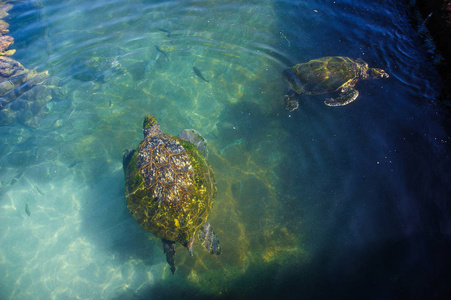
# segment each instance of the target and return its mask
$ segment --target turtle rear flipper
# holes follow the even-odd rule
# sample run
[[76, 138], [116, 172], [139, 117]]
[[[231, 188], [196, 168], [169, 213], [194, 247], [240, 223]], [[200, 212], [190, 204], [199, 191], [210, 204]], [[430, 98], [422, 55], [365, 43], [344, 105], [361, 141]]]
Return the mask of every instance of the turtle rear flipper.
[[334, 98], [327, 98], [324, 102], [326, 105], [331, 106], [343, 106], [348, 104], [354, 101], [358, 97], [359, 93], [357, 90], [353, 89], [349, 89], [341, 94], [338, 98], [332, 99]]
[[192, 256], [194, 255], [193, 248], [194, 238], [191, 238], [193, 239], [187, 241], [183, 243], [183, 246], [187, 248], [188, 250], [190, 255]]
[[221, 254], [221, 249], [219, 241], [215, 235], [210, 224], [207, 221], [202, 227], [199, 233], [199, 240], [201, 241], [203, 246], [212, 254], [217, 254], [217, 255]]
[[174, 241], [170, 241], [163, 238], [162, 240], [163, 244], [163, 248], [164, 252], [166, 255], [166, 259], [171, 268], [172, 273], [174, 274], [175, 270], [175, 264], [174, 260], [175, 250], [175, 243]]

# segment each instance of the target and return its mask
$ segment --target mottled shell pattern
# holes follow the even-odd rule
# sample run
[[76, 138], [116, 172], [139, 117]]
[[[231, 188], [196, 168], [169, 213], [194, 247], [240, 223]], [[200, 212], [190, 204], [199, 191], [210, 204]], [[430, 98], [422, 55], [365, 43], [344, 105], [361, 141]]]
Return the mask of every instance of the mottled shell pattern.
[[284, 76], [294, 91], [299, 94], [304, 93], [314, 95], [337, 91], [339, 89], [348, 82], [357, 78], [362, 79], [366, 79], [368, 76], [368, 66], [363, 60], [354, 60], [347, 57], [325, 57], [312, 60], [306, 63], [298, 64], [288, 69], [296, 76], [290, 76], [285, 73]]
[[150, 120], [149, 114], [144, 122], [144, 133], [145, 137], [132, 157], [126, 168], [126, 189], [128, 206], [134, 217], [145, 229], [164, 239], [184, 243], [192, 239], [197, 231], [207, 220], [216, 194], [216, 190], [213, 171], [205, 159], [193, 144], [171, 135], [162, 133], [156, 119]]

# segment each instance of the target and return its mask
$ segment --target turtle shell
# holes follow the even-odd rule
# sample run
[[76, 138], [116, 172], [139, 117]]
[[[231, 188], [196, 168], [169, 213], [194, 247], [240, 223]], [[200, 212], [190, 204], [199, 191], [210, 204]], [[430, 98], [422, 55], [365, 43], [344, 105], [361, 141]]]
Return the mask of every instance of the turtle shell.
[[213, 171], [207, 161], [193, 144], [168, 134], [164, 134], [158, 129], [154, 135], [148, 134], [125, 166], [127, 204], [130, 211], [138, 222], [146, 230], [153, 233], [157, 236], [167, 240], [184, 243], [192, 239], [199, 228], [206, 222], [211, 210], [212, 204], [216, 196], [216, 189]]
[[359, 77], [365, 67], [367, 67], [366, 63], [357, 62], [347, 57], [325, 57], [312, 60], [306, 63], [298, 64], [284, 72], [285, 79], [287, 80], [295, 92], [299, 94], [304, 93], [313, 95], [334, 92], [341, 88], [346, 83]]

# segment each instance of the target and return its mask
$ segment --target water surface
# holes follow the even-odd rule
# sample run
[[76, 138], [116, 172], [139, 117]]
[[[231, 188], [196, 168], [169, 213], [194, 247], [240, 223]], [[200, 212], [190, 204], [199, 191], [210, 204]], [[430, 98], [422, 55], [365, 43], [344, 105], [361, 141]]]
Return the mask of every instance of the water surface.
[[[47, 111], [33, 128], [20, 121], [0, 128], [0, 299], [127, 299], [223, 297], [228, 298], [347, 298], [384, 299], [449, 297], [451, 274], [451, 224], [449, 134], [445, 129], [446, 115], [435, 102], [442, 85], [433, 61], [411, 21], [408, 5], [392, 1], [149, 1], [143, 0], [87, 1], [81, 0], [63, 1], [44, 0], [15, 2], [8, 18], [17, 51], [13, 57], [27, 67], [48, 71], [60, 80], [68, 95], [50, 100]], [[184, 128], [196, 129], [208, 140], [209, 160], [216, 174], [218, 194], [210, 219], [223, 248], [221, 256], [210, 255], [196, 242], [194, 258], [180, 244], [176, 249], [176, 274], [172, 275], [166, 263], [160, 240], [137, 225], [126, 207], [122, 159], [123, 150], [136, 147], [142, 138], [142, 119], [149, 112], [159, 120], [164, 131], [175, 135]], [[328, 107], [323, 104], [325, 95], [302, 96], [299, 109], [291, 113], [284, 109], [283, 98], [288, 88], [281, 75], [285, 68], [322, 56], [345, 56], [361, 59], [390, 73], [387, 80], [359, 82], [360, 97], [345, 107]], [[86, 62], [93, 58], [105, 63], [91, 70]], [[192, 72], [196, 66], [208, 83]]]

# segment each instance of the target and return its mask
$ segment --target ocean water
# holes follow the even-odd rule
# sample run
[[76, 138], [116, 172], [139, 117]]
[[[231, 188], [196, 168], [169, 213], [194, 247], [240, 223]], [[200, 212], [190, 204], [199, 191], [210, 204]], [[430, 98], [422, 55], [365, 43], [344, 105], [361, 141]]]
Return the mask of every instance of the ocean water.
[[[198, 299], [203, 298], [246, 299], [448, 299], [451, 295], [451, 212], [449, 115], [437, 101], [442, 83], [435, 66], [437, 59], [420, 37], [408, 1], [303, 0], [222, 1], [78, 0], [15, 1], [7, 19], [17, 52], [12, 57], [30, 69], [47, 70], [65, 92], [53, 97], [32, 124], [21, 117], [0, 128], [0, 299]], [[215, 172], [218, 194], [209, 220], [224, 249], [220, 256], [210, 255], [195, 241], [193, 258], [181, 244], [176, 247], [176, 271], [173, 276], [167, 264], [160, 239], [143, 230], [127, 210], [122, 162], [123, 150], [136, 147], [142, 139], [142, 119], [150, 112], [159, 120], [163, 131], [176, 135], [185, 128], [197, 129], [208, 141], [209, 160]], [[285, 111], [283, 98], [289, 88], [282, 78], [283, 69], [323, 56], [344, 56], [363, 59], [372, 67], [382, 68], [391, 75], [388, 79], [358, 82], [359, 99], [344, 107], [328, 107], [322, 103], [329, 95], [302, 95], [298, 111]], [[199, 68], [206, 82], [194, 73], [193, 67]]]

